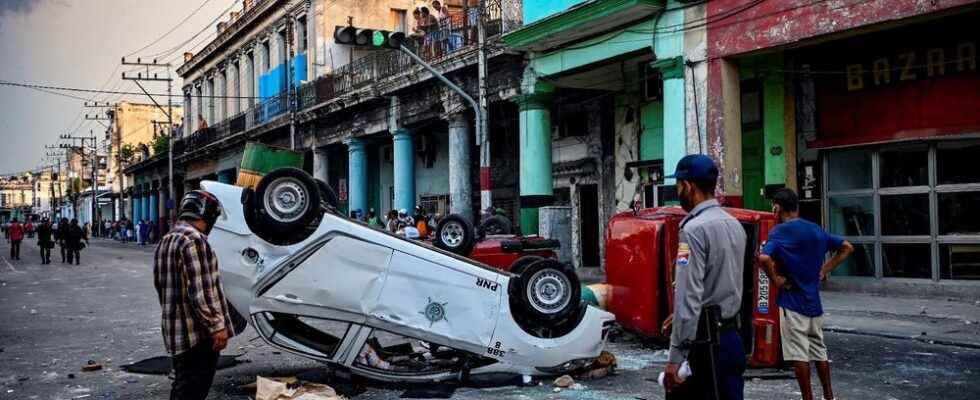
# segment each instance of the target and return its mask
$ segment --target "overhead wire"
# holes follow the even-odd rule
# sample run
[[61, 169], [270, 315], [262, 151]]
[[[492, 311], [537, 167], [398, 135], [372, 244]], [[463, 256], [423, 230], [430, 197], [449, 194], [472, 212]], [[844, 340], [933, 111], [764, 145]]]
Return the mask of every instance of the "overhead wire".
[[205, 5], [212, 0], [204, 0], [200, 5], [169, 30], [155, 40], [139, 49], [132, 52], [126, 55], [125, 57], [130, 57], [155, 45], [175, 31], [189, 20], [201, 10]]
[[242, 0], [235, 0], [223, 11], [202, 29], [183, 42], [167, 50], [146, 56], [149, 58], [157, 58], [166, 57], [179, 50], [198, 37], [217, 23], [237, 5]]

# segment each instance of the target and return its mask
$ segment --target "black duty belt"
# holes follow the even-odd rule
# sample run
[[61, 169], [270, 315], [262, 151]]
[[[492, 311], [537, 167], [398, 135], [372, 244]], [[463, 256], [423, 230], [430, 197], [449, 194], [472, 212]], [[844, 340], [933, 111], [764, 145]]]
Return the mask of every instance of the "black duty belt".
[[720, 320], [720, 325], [719, 330], [722, 331], [737, 330], [739, 327], [739, 321], [737, 315], [734, 317]]

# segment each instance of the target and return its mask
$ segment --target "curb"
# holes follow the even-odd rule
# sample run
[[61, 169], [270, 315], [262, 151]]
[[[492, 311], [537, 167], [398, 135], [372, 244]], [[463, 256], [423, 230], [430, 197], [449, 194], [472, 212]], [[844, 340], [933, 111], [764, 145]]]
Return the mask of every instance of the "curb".
[[827, 332], [859, 335], [904, 340], [910, 340], [928, 344], [935, 344], [980, 350], [980, 343], [956, 341], [955, 340], [937, 339], [920, 336], [906, 336], [881, 332], [861, 331], [852, 328], [848, 328], [832, 326], [827, 326], [822, 329]]

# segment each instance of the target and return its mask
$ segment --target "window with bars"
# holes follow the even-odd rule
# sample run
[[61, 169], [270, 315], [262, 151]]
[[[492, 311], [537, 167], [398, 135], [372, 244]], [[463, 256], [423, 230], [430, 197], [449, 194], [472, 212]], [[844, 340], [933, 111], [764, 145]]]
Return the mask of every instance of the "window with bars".
[[834, 273], [840, 275], [904, 278], [975, 280], [980, 278], [980, 169], [971, 166], [971, 158], [980, 153], [980, 140], [950, 140], [942, 141], [895, 144], [830, 151], [823, 157], [825, 172], [824, 225], [831, 232], [845, 237], [857, 247], [854, 255]]

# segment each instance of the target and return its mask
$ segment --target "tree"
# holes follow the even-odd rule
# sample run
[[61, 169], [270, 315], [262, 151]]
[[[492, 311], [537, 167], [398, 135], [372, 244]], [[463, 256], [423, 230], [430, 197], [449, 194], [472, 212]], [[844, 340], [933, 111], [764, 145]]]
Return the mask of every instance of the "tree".
[[136, 152], [136, 148], [131, 144], [128, 143], [121, 146], [118, 155], [119, 161], [126, 164], [131, 163], [134, 157]]
[[169, 150], [169, 137], [161, 135], [156, 137], [152, 143], [153, 155], [167, 153]]

